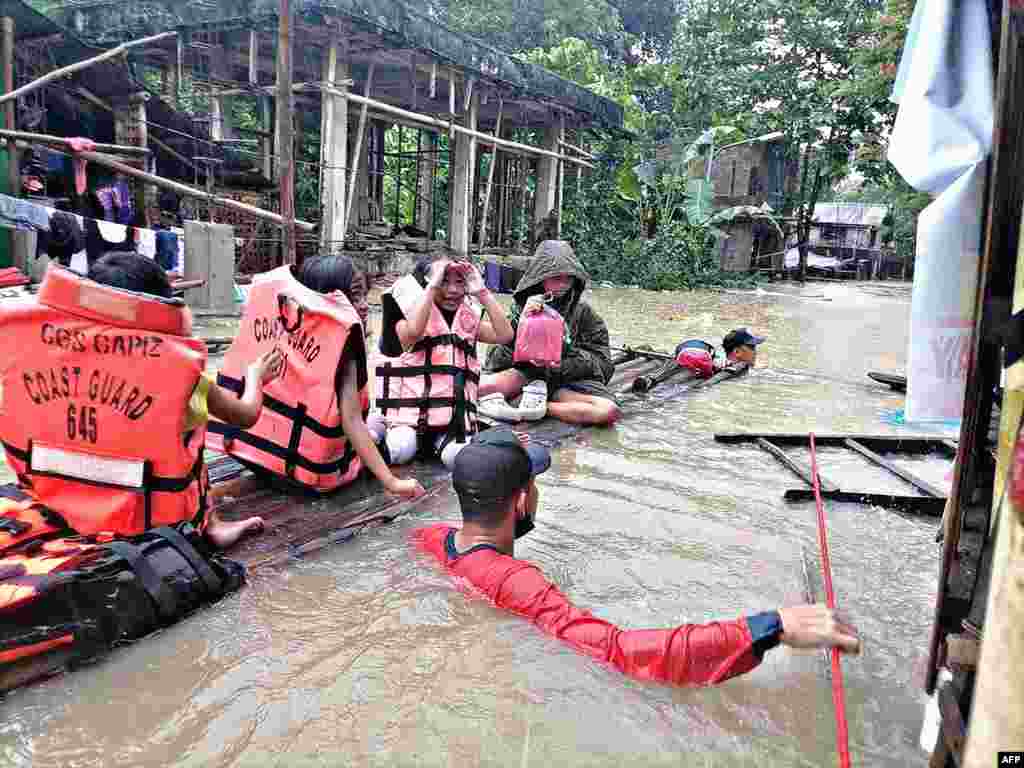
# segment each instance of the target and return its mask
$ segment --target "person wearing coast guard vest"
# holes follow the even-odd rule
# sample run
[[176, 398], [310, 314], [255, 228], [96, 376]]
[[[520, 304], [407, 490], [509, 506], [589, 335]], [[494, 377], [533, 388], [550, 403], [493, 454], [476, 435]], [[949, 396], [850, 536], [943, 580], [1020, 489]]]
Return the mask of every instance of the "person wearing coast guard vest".
[[288, 480], [303, 490], [327, 493], [352, 482], [364, 465], [379, 478], [387, 491], [408, 498], [424, 493], [416, 479], [402, 480], [394, 476], [382, 458], [364, 422], [369, 405], [367, 368], [362, 317], [352, 301], [365, 308], [365, 276], [356, 272], [347, 256], [329, 256], [307, 259], [297, 274], [287, 265], [255, 278], [237, 336], [227, 354], [217, 381], [221, 386], [241, 392], [244, 360], [275, 348], [282, 350], [286, 362], [281, 377], [266, 387], [263, 412], [255, 424], [244, 430], [211, 421], [206, 445]]
[[401, 464], [412, 460], [418, 452], [438, 455], [450, 469], [455, 456], [476, 431], [476, 410], [480, 365], [476, 352], [476, 340], [491, 344], [504, 344], [512, 341], [514, 332], [500, 305], [486, 288], [478, 270], [471, 263], [444, 260], [421, 263], [413, 273], [398, 280], [382, 298], [384, 317], [381, 339], [382, 358], [376, 366], [376, 405], [388, 425], [385, 443], [392, 463]]
[[[203, 411], [218, 412], [216, 395], [202, 382], [207, 350], [201, 340], [191, 338], [191, 315], [182, 301], [172, 298], [171, 286], [159, 266], [137, 254], [117, 253], [99, 259], [90, 274], [110, 278], [111, 285], [88, 279], [51, 263], [37, 296], [3, 304], [0, 321], [6, 331], [0, 338], [0, 373], [3, 395], [0, 404], [0, 441], [24, 491], [62, 518], [75, 533], [129, 536], [185, 521], [198, 522], [214, 543], [224, 547], [262, 523], [258, 519], [226, 524], [213, 517], [203, 522], [207, 481], [202, 456], [206, 420], [194, 416], [192, 402], [199, 400]], [[223, 416], [245, 418], [259, 413], [259, 391], [265, 365], [273, 368], [273, 361], [261, 361], [254, 369], [257, 379], [243, 406]]]

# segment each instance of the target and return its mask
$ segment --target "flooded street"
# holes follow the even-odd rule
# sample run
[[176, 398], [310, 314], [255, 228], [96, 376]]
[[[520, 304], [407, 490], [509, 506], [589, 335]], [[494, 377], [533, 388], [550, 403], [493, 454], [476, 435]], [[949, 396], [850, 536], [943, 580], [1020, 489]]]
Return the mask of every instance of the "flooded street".
[[[248, 587], [215, 606], [73, 674], [52, 679], [0, 699], [0, 766], [120, 766], [823, 766], [837, 763], [829, 676], [820, 652], [773, 651], [754, 673], [712, 689], [678, 689], [632, 681], [476, 598], [468, 600], [434, 564], [410, 552], [407, 536], [420, 525], [459, 519], [455, 496], [449, 493], [430, 499], [404, 518], [284, 568], [252, 570]], [[599, 289], [590, 297], [618, 342], [670, 350], [681, 340], [700, 336], [718, 345], [725, 332], [741, 325], [767, 336], [755, 371], [741, 379], [675, 399], [656, 389], [650, 405], [609, 430], [590, 430], [562, 444], [540, 483], [541, 501], [536, 532], [519, 543], [517, 554], [536, 563], [576, 604], [625, 627], [658, 627], [728, 618], [803, 601], [802, 548], [818, 568], [814, 504], [786, 504], [781, 494], [802, 483], [757, 447], [714, 443], [715, 431], [923, 432], [890, 424], [904, 397], [866, 379], [866, 370], [904, 370], [910, 303], [908, 284], [812, 284], [803, 289], [766, 284], [760, 294]], [[918, 668], [925, 657], [937, 576], [936, 521], [863, 506], [826, 503], [836, 601], [852, 615], [864, 638], [864, 655], [843, 662], [853, 764], [865, 766], [923, 765], [926, 759], [917, 744], [922, 712]], [[914, 494], [910, 486], [842, 450], [821, 449], [820, 471], [846, 488]], [[896, 459], [946, 489], [951, 461], [936, 457]], [[807, 464], [806, 450], [792, 453]]]

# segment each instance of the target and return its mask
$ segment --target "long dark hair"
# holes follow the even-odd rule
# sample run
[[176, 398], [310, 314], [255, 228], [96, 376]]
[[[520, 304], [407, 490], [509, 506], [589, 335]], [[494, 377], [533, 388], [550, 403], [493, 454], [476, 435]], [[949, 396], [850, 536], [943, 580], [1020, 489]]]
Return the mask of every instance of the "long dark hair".
[[142, 293], [169, 299], [173, 297], [173, 290], [165, 271], [153, 260], [133, 252], [112, 252], [106, 254], [90, 265], [88, 277], [95, 282], [130, 291]]
[[327, 294], [337, 291], [341, 291], [351, 300], [351, 287], [354, 279], [359, 272], [349, 257], [341, 255], [326, 255], [313, 257], [305, 260], [296, 274], [296, 279], [308, 288], [322, 294]]

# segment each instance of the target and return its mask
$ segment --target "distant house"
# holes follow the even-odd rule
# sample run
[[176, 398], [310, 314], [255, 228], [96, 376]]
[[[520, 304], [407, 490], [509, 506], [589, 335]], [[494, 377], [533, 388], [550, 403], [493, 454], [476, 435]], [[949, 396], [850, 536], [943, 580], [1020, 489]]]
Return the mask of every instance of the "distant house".
[[[739, 145], [716, 153], [712, 162], [711, 178], [714, 190], [714, 204], [716, 209], [738, 206], [761, 206], [767, 203], [777, 214], [781, 213], [786, 197], [795, 193], [798, 186], [798, 165], [795, 160], [786, 158], [786, 140]], [[757, 255], [782, 250], [783, 246], [774, 227], [768, 222], [740, 218], [721, 227], [729, 236], [718, 244], [721, 268], [731, 271], [748, 271]], [[705, 158], [698, 158], [689, 163], [688, 174], [690, 178], [704, 178], [707, 168]], [[663, 143], [656, 149], [656, 160], [669, 161], [674, 156], [671, 143]]]
[[853, 258], [875, 258], [881, 251], [881, 230], [889, 208], [883, 205], [836, 202], [815, 204], [812, 228], [810, 232], [809, 244], [814, 251], [842, 260]]

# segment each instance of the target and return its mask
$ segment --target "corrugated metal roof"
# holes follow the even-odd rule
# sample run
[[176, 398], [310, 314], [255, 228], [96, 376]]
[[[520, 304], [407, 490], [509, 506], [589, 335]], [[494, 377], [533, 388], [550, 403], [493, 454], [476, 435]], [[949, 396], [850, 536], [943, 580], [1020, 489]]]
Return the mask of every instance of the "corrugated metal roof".
[[830, 202], [828, 203], [816, 203], [814, 213], [814, 221], [827, 224], [843, 224], [880, 227], [888, 211], [888, 206], [868, 204], [840, 202]]
[[[339, 16], [352, 20], [357, 26], [382, 34], [390, 47], [425, 50], [470, 73], [502, 82], [530, 97], [556, 102], [587, 114], [600, 126], [622, 130], [624, 118], [621, 106], [543, 68], [520, 60], [477, 39], [451, 30], [399, 0], [299, 0], [296, 12], [313, 21]], [[81, 12], [86, 26], [78, 33], [93, 44], [107, 46], [173, 29], [243, 28], [250, 24], [276, 22], [278, 0], [219, 0], [215, 2], [195, 0], [167, 0], [157, 1], [119, 0], [82, 1], [64, 3], [51, 14], [67, 23], [72, 13]]]

